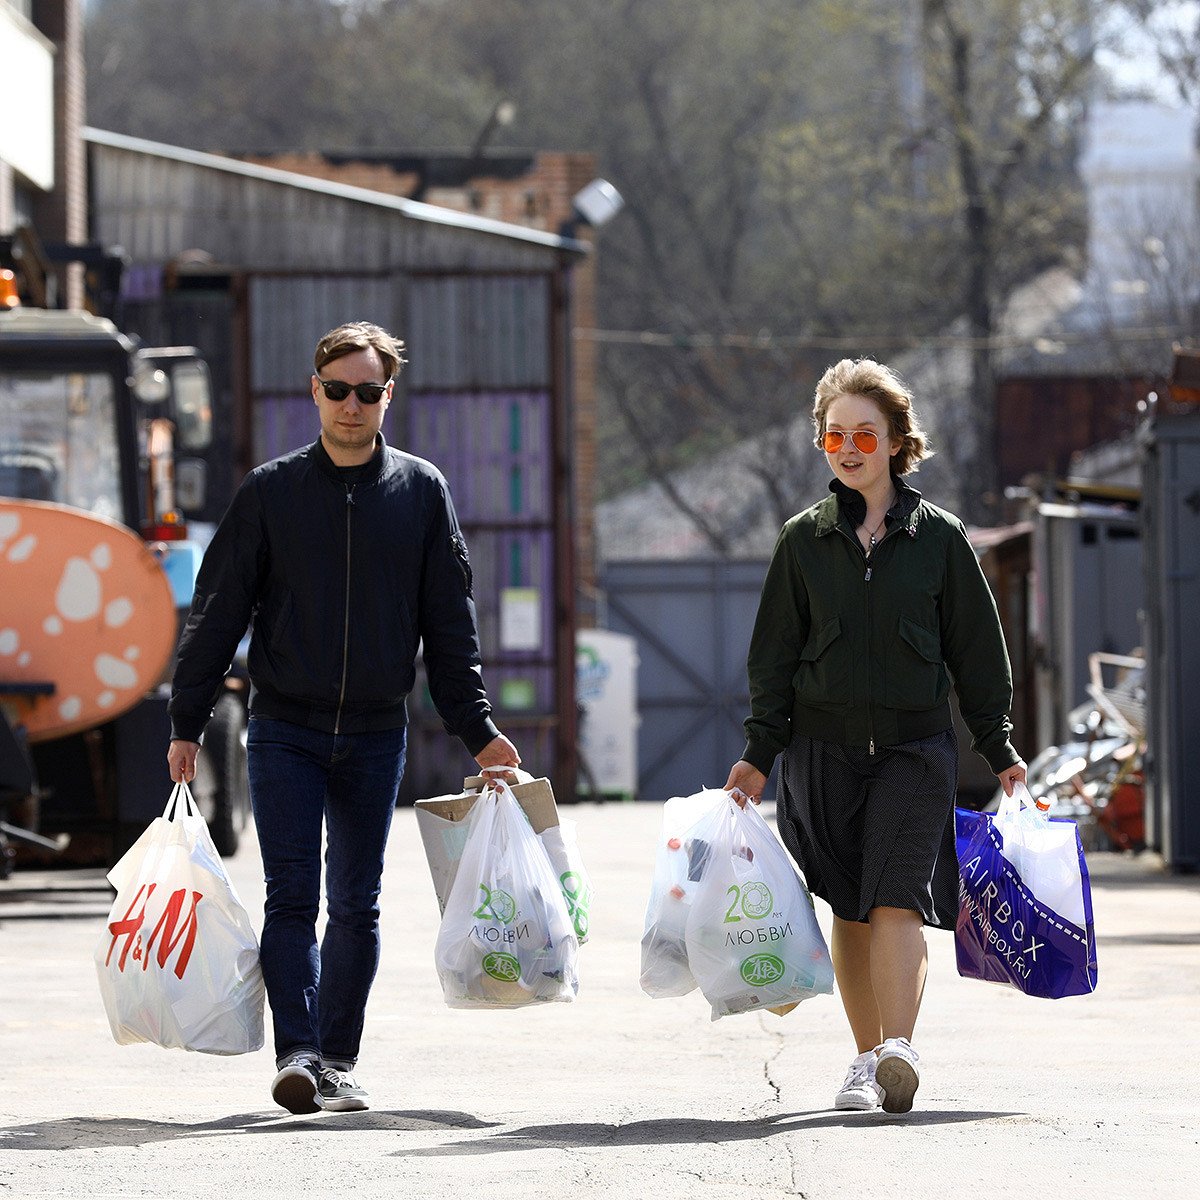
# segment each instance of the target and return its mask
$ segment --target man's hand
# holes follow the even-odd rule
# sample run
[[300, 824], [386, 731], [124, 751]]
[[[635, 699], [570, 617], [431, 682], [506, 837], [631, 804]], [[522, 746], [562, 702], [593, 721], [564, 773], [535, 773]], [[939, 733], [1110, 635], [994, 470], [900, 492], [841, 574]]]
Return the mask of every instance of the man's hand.
[[475, 760], [481, 769], [499, 767], [516, 767], [520, 765], [521, 759], [516, 749], [510, 741], [502, 735], [498, 735], [475, 756]]
[[190, 782], [194, 779], [196, 771], [196, 758], [200, 747], [199, 743], [174, 739], [169, 744], [167, 758], [171, 779], [176, 782]]

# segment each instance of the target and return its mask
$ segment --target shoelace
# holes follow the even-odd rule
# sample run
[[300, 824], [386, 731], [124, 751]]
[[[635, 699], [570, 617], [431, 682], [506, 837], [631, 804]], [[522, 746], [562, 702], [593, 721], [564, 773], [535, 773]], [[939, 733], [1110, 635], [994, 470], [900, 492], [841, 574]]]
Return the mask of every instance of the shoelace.
[[843, 1090], [848, 1088], [855, 1087], [871, 1082], [873, 1062], [872, 1060], [865, 1060], [857, 1065], [852, 1064], [843, 1085]]
[[322, 1082], [329, 1082], [335, 1087], [344, 1087], [355, 1088], [357, 1085], [352, 1072], [344, 1072], [335, 1068], [325, 1067], [321, 1073]]

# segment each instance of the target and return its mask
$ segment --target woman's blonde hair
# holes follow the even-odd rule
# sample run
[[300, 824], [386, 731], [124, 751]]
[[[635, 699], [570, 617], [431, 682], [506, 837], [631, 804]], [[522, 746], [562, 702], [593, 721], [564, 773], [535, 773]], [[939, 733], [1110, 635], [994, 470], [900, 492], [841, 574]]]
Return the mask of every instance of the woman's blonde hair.
[[891, 460], [891, 474], [904, 475], [916, 469], [918, 463], [933, 454], [912, 410], [912, 396], [901, 378], [889, 367], [867, 358], [855, 360], [844, 359], [828, 368], [817, 384], [813, 409], [816, 445], [820, 448], [828, 409], [833, 400], [842, 395], [855, 395], [867, 398], [878, 404], [888, 423], [891, 437], [901, 439], [900, 448]]

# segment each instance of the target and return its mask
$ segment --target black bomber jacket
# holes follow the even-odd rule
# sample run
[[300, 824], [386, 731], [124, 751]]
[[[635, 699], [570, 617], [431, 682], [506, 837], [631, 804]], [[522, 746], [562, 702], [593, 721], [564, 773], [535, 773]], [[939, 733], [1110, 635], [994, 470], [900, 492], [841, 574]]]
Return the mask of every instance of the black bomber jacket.
[[173, 737], [198, 742], [241, 638], [252, 627], [248, 657], [251, 714], [286, 720], [326, 732], [356, 733], [405, 726], [407, 697], [415, 683], [415, 659], [420, 642], [431, 695], [446, 728], [475, 755], [498, 734], [483, 685], [469, 558], [445, 479], [431, 463], [387, 446], [379, 437], [379, 449], [357, 483], [347, 484], [320, 441], [253, 469], [243, 481], [203, 557], [190, 613], [180, 640], [169, 709]]

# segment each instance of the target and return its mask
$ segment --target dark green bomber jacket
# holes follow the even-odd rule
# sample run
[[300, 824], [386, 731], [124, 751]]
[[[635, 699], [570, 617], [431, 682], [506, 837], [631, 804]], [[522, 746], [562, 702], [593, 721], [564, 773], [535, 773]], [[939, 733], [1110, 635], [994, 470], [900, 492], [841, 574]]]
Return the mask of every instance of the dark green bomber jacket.
[[[751, 715], [744, 723], [748, 740], [743, 758], [766, 775], [796, 731], [815, 739], [875, 749], [927, 737], [951, 728], [950, 675], [975, 749], [997, 774], [1021, 760], [1010, 742], [1011, 669], [995, 602], [961, 521], [923, 499], [919, 493], [895, 478], [899, 498], [889, 515], [889, 525], [869, 561], [836, 493], [790, 519], [780, 532], [765, 579], [748, 657]], [[861, 496], [835, 482], [830, 488], [862, 506]]]

